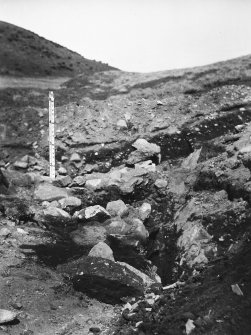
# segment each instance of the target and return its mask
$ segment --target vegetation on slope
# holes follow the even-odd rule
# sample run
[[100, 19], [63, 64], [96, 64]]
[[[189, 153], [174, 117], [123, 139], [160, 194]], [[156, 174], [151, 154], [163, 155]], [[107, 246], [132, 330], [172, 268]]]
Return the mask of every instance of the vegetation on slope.
[[87, 59], [76, 53], [60, 45], [50, 41], [32, 32], [8, 23], [0, 21], [0, 43], [1, 47], [0, 52], [0, 75], [23, 76], [30, 76], [34, 77], [45, 76], [59, 76], [72, 77], [83, 72], [86, 75], [92, 74], [99, 71], [114, 69], [107, 64]]

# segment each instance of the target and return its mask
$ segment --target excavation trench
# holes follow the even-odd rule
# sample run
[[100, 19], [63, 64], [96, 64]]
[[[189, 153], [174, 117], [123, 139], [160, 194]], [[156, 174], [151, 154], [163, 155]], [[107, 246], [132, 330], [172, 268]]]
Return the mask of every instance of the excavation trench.
[[[157, 267], [157, 272], [161, 277], [163, 285], [175, 282], [179, 277], [183, 269], [177, 263], [177, 258], [179, 255], [179, 251], [177, 247], [177, 241], [180, 235], [171, 224], [175, 214], [175, 204], [170, 197], [152, 192], [151, 180], [150, 184], [136, 187], [134, 192], [129, 195], [124, 195], [120, 193], [114, 188], [105, 193], [101, 193], [95, 197], [95, 201], [89, 198], [82, 193], [82, 203], [86, 206], [99, 204], [105, 207], [109, 201], [121, 199], [127, 204], [137, 206], [144, 201], [152, 203], [152, 214], [145, 223], [150, 235], [147, 242], [142, 248], [134, 247], [127, 248], [122, 244], [111, 238], [107, 240], [113, 250], [115, 260], [127, 263], [144, 272], [149, 271], [149, 261]], [[199, 124], [200, 131], [193, 129], [188, 125], [182, 130], [181, 134], [171, 136], [167, 135], [158, 135], [151, 140], [160, 145], [163, 160], [176, 160], [180, 157], [188, 155], [195, 149], [203, 145], [208, 141], [217, 137], [234, 131], [234, 127], [241, 122], [246, 122], [251, 121], [251, 113], [249, 109], [244, 112], [237, 110], [225, 112], [216, 120], [205, 120]], [[51, 222], [46, 225], [48, 233], [53, 240], [52, 243], [30, 246], [22, 245], [23, 251], [32, 249], [36, 253], [38, 260], [47, 266], [56, 269], [60, 265], [66, 265], [72, 261], [87, 255], [92, 247], [77, 245], [71, 237], [71, 233], [86, 224], [71, 220], [67, 222]], [[112, 166], [118, 166], [130, 151], [129, 145], [125, 143], [125, 148], [120, 149], [123, 156], [118, 160], [114, 160]], [[210, 147], [204, 159], [210, 158], [210, 155], [215, 156], [223, 149]], [[94, 152], [90, 153], [86, 156], [88, 164], [95, 162], [94, 157]], [[110, 155], [109, 151], [102, 151], [99, 156], [99, 160], [106, 159], [106, 155]], [[76, 196], [80, 195], [76, 191]], [[225, 190], [229, 193], [229, 189]], [[97, 298], [99, 294], [97, 291]]]
[[[225, 134], [236, 132], [235, 127], [236, 125], [243, 124], [251, 121], [251, 110], [249, 106], [245, 106], [247, 110], [243, 111], [238, 108], [234, 108], [229, 110], [221, 111], [219, 116], [215, 118], [205, 118], [202, 120], [193, 120], [182, 127], [179, 134], [177, 133], [171, 135], [165, 130], [159, 131], [146, 137], [147, 140], [160, 146], [161, 148], [161, 161], [175, 161], [187, 156], [196, 149], [200, 147], [209, 141], [217, 137], [227, 135]], [[91, 147], [89, 148], [78, 146], [78, 152], [83, 154], [85, 157], [85, 164], [91, 164], [100, 163], [99, 172], [106, 172], [113, 167], [119, 166], [125, 162], [130, 154], [134, 150], [132, 144], [136, 138], [136, 136], [132, 142], [125, 140], [111, 144], [107, 143], [104, 148], [99, 149], [97, 157], [96, 150]], [[59, 150], [57, 153], [59, 159], [64, 153]], [[110, 163], [107, 165], [104, 163]]]

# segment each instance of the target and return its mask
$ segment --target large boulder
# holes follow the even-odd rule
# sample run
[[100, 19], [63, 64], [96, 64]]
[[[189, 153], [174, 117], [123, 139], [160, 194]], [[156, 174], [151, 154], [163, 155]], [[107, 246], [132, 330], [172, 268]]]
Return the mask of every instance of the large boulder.
[[119, 303], [122, 297], [129, 296], [141, 296], [144, 292], [144, 283], [141, 277], [136, 274], [125, 266], [107, 259], [87, 256], [79, 259], [68, 264], [58, 266], [58, 270], [68, 275], [71, 279], [76, 290], [78, 290], [107, 303]]
[[66, 198], [69, 196], [67, 190], [55, 186], [49, 183], [40, 183], [35, 190], [34, 195], [35, 199], [42, 202], [44, 201], [48, 201], [59, 200], [65, 198]]

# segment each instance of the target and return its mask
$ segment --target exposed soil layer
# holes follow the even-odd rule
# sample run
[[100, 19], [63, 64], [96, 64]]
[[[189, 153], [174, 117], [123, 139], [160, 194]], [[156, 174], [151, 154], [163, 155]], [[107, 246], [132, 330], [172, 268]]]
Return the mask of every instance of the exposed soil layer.
[[[40, 182], [35, 180], [35, 175], [45, 179], [48, 175], [48, 126], [47, 91], [40, 89], [1, 89], [0, 160], [2, 171], [0, 175], [0, 252], [2, 260], [0, 266], [0, 308], [18, 311], [18, 322], [0, 325], [0, 333], [14, 335], [48, 335], [117, 334], [161, 335], [168, 334], [185, 334], [188, 319], [195, 326], [190, 334], [250, 334], [251, 290], [250, 234], [251, 210], [251, 190], [250, 125], [251, 119], [250, 56], [239, 59], [199, 68], [149, 74], [140, 74], [109, 71], [74, 78], [56, 91], [56, 151], [57, 169], [61, 168], [71, 181], [63, 188], [81, 201], [80, 208], [66, 208], [64, 219], [40, 218], [46, 205], [33, 196]], [[111, 248], [116, 261], [124, 262], [152, 278], [157, 274], [161, 277], [163, 285], [174, 285], [163, 289], [158, 283], [147, 289], [156, 299], [150, 303], [147, 294], [143, 295], [142, 280], [129, 269], [121, 270], [121, 265], [110, 260], [105, 264], [103, 258], [93, 261], [87, 256], [93, 245], [82, 243], [87, 234], [84, 228], [106, 228], [110, 221], [87, 220], [75, 215], [77, 211], [95, 205], [106, 207], [107, 203], [115, 200], [123, 200], [130, 210], [119, 222], [129, 223], [144, 202], [151, 206], [150, 214], [142, 221], [149, 237], [136, 243], [132, 236], [133, 224], [127, 236], [120, 239], [116, 234], [106, 237], [105, 241]], [[135, 148], [131, 146], [138, 137], [160, 146], [161, 158], [155, 155], [146, 157], [154, 163], [151, 170], [144, 168], [137, 170], [136, 164], [127, 162]], [[138, 304], [133, 312], [122, 310], [122, 301]], [[108, 184], [99, 188], [94, 182], [88, 189], [87, 181], [96, 181], [107, 177]], [[32, 165], [17, 165], [27, 153], [31, 157]], [[243, 294], [239, 296], [231, 285], [237, 285]], [[113, 182], [109, 172], [114, 172], [117, 184]], [[128, 286], [133, 275], [135, 285]], [[73, 180], [77, 175], [79, 183]]]

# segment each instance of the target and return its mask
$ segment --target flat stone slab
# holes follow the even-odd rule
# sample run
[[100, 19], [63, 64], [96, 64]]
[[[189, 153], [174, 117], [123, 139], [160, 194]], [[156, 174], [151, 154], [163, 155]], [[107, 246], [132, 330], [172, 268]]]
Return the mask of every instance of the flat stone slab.
[[68, 264], [58, 266], [58, 270], [69, 275], [75, 288], [76, 289], [100, 300], [107, 303], [118, 303], [122, 297], [129, 296], [141, 296], [144, 292], [144, 284], [143, 279], [125, 266], [107, 259], [87, 256], [79, 259]]
[[34, 193], [34, 196], [36, 200], [43, 201], [50, 201], [59, 200], [65, 198], [69, 196], [67, 190], [55, 186], [49, 183], [42, 183], [40, 184], [39, 184]]

